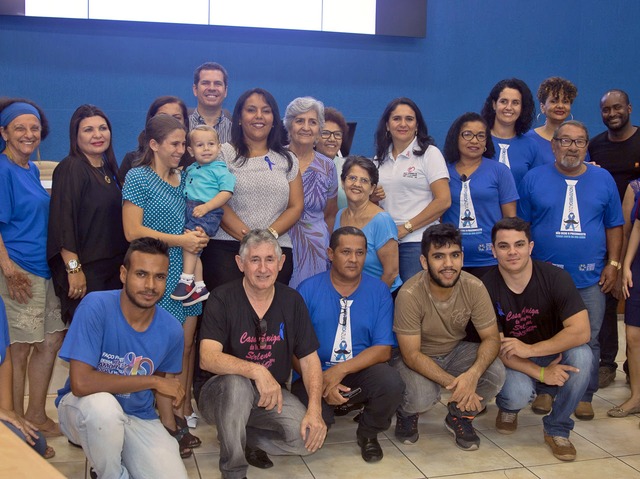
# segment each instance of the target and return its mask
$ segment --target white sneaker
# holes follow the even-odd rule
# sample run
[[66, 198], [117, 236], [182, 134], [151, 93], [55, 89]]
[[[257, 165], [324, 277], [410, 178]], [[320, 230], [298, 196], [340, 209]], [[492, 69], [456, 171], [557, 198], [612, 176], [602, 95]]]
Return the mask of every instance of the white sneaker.
[[197, 422], [199, 418], [198, 414], [194, 411], [191, 415], [187, 416], [185, 416], [186, 421], [189, 428], [194, 429], [197, 427]]

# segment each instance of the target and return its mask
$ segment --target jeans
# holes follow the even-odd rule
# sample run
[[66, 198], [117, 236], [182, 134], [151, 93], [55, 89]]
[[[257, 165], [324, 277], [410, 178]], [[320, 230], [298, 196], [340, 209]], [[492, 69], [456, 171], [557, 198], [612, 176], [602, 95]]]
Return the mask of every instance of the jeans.
[[399, 244], [399, 274], [403, 282], [403, 283], [422, 270], [422, 266], [420, 262], [421, 248], [421, 242], [407, 242]]
[[[353, 404], [364, 403], [364, 409], [359, 421], [357, 434], [369, 438], [377, 437], [378, 433], [385, 431], [390, 427], [392, 418], [401, 402], [405, 386], [398, 372], [386, 363], [379, 363], [352, 374], [345, 376], [341, 383], [351, 389], [362, 388], [362, 392], [347, 401]], [[308, 402], [308, 396], [301, 378], [292, 384], [291, 390], [306, 406]], [[334, 411], [335, 407], [322, 400], [322, 416], [328, 427], [335, 423]]]
[[599, 336], [599, 341], [601, 349], [599, 366], [611, 369], [617, 369], [617, 364], [615, 360], [618, 352], [618, 327], [617, 314], [618, 300], [610, 293], [606, 293], [606, 306], [602, 325]]
[[[560, 363], [573, 366], [579, 369], [579, 373], [569, 372], [569, 378], [562, 387], [558, 387], [551, 413], [543, 418], [544, 430], [547, 434], [554, 436], [568, 437], [574, 425], [571, 415], [587, 389], [590, 379], [593, 360], [593, 355], [588, 345], [582, 345], [563, 352]], [[536, 395], [536, 388], [537, 380], [519, 371], [506, 368], [506, 379], [502, 389], [496, 398], [496, 404], [502, 411], [516, 413], [532, 402]], [[529, 358], [534, 363], [541, 366], [546, 366], [557, 358], [557, 354], [543, 357]]]
[[[406, 387], [402, 403], [398, 411], [404, 416], [426, 412], [434, 406], [440, 399], [441, 385], [428, 379], [419, 373], [409, 368], [400, 357], [392, 359], [392, 366], [397, 369], [405, 383]], [[479, 344], [460, 341], [452, 351], [445, 356], [431, 357], [439, 367], [455, 377], [467, 371], [476, 360]], [[481, 376], [477, 383], [476, 393], [483, 398], [481, 402], [483, 407], [500, 392], [505, 379], [505, 367], [497, 357]]]
[[81, 446], [100, 479], [115, 479], [164, 477], [187, 479], [188, 477], [183, 461], [180, 457], [178, 443], [166, 430], [158, 419], [142, 419], [125, 413], [115, 397], [109, 393], [101, 392], [78, 398], [70, 392], [62, 398], [58, 407], [59, 422], [61, 430], [70, 441]]
[[597, 283], [588, 287], [578, 289], [587, 309], [590, 323], [591, 335], [588, 345], [591, 349], [593, 357], [593, 361], [590, 380], [586, 391], [581, 400], [587, 402], [591, 402], [594, 394], [598, 389], [598, 373], [600, 358], [600, 347], [598, 339], [603, 320], [605, 308], [605, 294], [601, 292], [600, 287]]
[[34, 441], [34, 445], [29, 444], [26, 440], [26, 438], [22, 431], [16, 427], [11, 423], [7, 421], [2, 420], [1, 422], [22, 440], [26, 443], [39, 454], [42, 456], [45, 454], [47, 446], [47, 442], [41, 432], [37, 431], [36, 433], [38, 437], [36, 439], [32, 437], [30, 438]]
[[300, 430], [302, 421], [306, 413], [306, 409], [295, 396], [286, 389], [282, 388], [283, 402], [282, 412], [278, 415], [277, 408], [270, 410], [257, 406], [260, 395], [253, 381], [238, 375], [219, 375], [211, 378], [203, 386], [200, 393], [199, 408], [202, 416], [208, 423], [216, 425], [220, 447], [220, 458], [219, 467], [224, 479], [238, 479], [246, 476], [248, 467], [245, 457], [245, 446], [262, 449], [269, 454], [278, 455], [307, 455], [311, 453], [306, 449]]

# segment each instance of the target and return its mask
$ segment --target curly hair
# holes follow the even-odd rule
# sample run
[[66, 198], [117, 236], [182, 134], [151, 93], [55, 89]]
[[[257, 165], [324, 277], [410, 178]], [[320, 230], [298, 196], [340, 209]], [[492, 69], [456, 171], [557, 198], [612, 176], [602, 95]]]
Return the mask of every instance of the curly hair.
[[531, 91], [524, 81], [516, 78], [511, 78], [502, 80], [493, 87], [485, 101], [480, 114], [491, 128], [494, 126], [496, 113], [495, 112], [494, 103], [498, 101], [501, 93], [505, 88], [509, 88], [517, 90], [521, 94], [522, 102], [521, 114], [516, 121], [515, 126], [515, 131], [516, 135], [521, 135], [525, 133], [530, 129], [535, 117], [535, 105]]
[[549, 97], [554, 98], [560, 98], [561, 94], [565, 98], [572, 104], [577, 96], [578, 90], [576, 86], [570, 81], [560, 77], [551, 77], [544, 80], [540, 85], [537, 92], [537, 98], [543, 105]]

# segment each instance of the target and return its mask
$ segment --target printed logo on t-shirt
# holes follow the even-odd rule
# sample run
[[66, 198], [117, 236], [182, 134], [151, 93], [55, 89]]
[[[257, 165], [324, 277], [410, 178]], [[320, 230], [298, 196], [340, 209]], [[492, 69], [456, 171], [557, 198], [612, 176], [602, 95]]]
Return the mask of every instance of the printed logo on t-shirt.
[[511, 311], [508, 312], [505, 317], [508, 335], [511, 337], [522, 337], [535, 330], [539, 327], [535, 324], [534, 319], [540, 313], [539, 309], [527, 307], [524, 307], [521, 312], [515, 313]]
[[507, 149], [511, 146], [508, 144], [497, 143], [500, 149], [499, 158], [499, 162], [505, 165], [510, 168], [510, 163]]
[[350, 314], [350, 307], [353, 301], [344, 297], [340, 299], [340, 311], [338, 320], [338, 324], [334, 340], [330, 364], [334, 364], [346, 361], [353, 358], [351, 329]]
[[417, 178], [418, 176], [415, 166], [411, 166], [407, 168], [407, 170], [403, 173], [403, 177], [406, 178]]
[[[155, 369], [153, 361], [149, 358], [138, 356], [133, 352], [129, 352], [122, 356], [106, 352], [102, 352], [101, 357], [96, 369], [97, 371], [115, 375], [128, 376], [141, 375], [149, 376], [153, 374]], [[130, 397], [130, 393], [117, 394], [118, 397], [126, 398]]]
[[284, 341], [284, 323], [280, 323], [278, 334], [265, 334], [258, 337], [247, 332], [243, 333], [240, 338], [240, 344], [250, 344], [249, 350], [244, 359], [261, 365], [268, 369], [275, 363], [275, 359], [273, 356], [273, 351], [274, 345], [278, 342]]
[[460, 207], [459, 229], [463, 235], [474, 235], [482, 233], [482, 229], [478, 227], [477, 220], [470, 187], [471, 179], [467, 179], [466, 181], [462, 181], [462, 185], [460, 193], [459, 203]]
[[583, 233], [581, 227], [580, 214], [576, 189], [577, 180], [564, 179], [567, 185], [566, 189], [564, 206], [561, 221], [559, 227], [559, 231], [555, 232], [556, 238], [586, 239], [586, 233]]

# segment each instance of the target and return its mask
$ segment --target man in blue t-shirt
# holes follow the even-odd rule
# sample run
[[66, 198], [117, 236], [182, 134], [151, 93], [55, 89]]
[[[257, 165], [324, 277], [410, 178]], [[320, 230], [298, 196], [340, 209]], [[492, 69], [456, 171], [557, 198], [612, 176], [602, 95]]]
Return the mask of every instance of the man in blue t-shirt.
[[[364, 403], [364, 410], [359, 420], [357, 437], [363, 459], [368, 462], [380, 461], [384, 455], [376, 436], [390, 427], [392, 417], [401, 402], [404, 384], [397, 371], [388, 364], [392, 348], [396, 343], [392, 330], [393, 324], [393, 302], [387, 285], [377, 278], [362, 273], [367, 251], [367, 239], [362, 231], [354, 227], [340, 227], [331, 236], [328, 255], [332, 265], [330, 270], [316, 275], [304, 281], [298, 288], [308, 308], [315, 331], [320, 343], [319, 354], [323, 371], [323, 390], [322, 413], [327, 427], [334, 423], [334, 408], [345, 403]], [[297, 379], [292, 385], [292, 390], [305, 404], [308, 400], [302, 379]]]
[[180, 323], [170, 314], [156, 305], [165, 292], [169, 264], [168, 245], [154, 238], [143, 238], [132, 241], [120, 271], [123, 290], [96, 292], [87, 295], [76, 310], [74, 318], [59, 354], [62, 359], [70, 362], [70, 376], [56, 399], [61, 430], [70, 441], [81, 446], [99, 478], [142, 477], [156, 477], [187, 478], [186, 470], [179, 453], [178, 444], [162, 425], [154, 408], [154, 392], [159, 405], [179, 407], [186, 393], [174, 375], [180, 372], [182, 365], [183, 335]]
[[533, 246], [529, 223], [519, 218], [504, 218], [496, 223], [492, 230], [492, 251], [499, 264], [487, 272], [482, 279], [490, 295], [502, 335], [500, 357], [506, 368], [506, 380], [495, 400], [499, 410], [496, 420], [496, 430], [503, 434], [513, 434], [517, 428], [517, 416], [520, 410], [532, 401], [538, 384], [545, 384], [558, 391], [550, 413], [543, 418], [544, 438], [556, 458], [566, 461], [574, 460], [577, 452], [568, 437], [575, 424], [570, 417], [587, 388], [592, 364], [592, 354], [587, 344], [590, 334], [587, 310], [568, 273], [550, 264], [530, 259]]
[[592, 419], [594, 415], [591, 403], [594, 392], [598, 390], [598, 366], [600, 354], [598, 336], [602, 324], [605, 306], [605, 296], [615, 284], [620, 263], [623, 218], [620, 200], [614, 180], [607, 171], [584, 162], [586, 156], [589, 139], [588, 131], [582, 123], [573, 120], [564, 123], [557, 129], [552, 140], [552, 148], [557, 161], [553, 164], [542, 166], [531, 171], [525, 176], [520, 186], [519, 216], [531, 223], [532, 235], [535, 245], [532, 256], [536, 259], [553, 263], [569, 272], [587, 308], [591, 332], [590, 346], [592, 351], [594, 364], [588, 388], [575, 411], [576, 418], [587, 420]]

